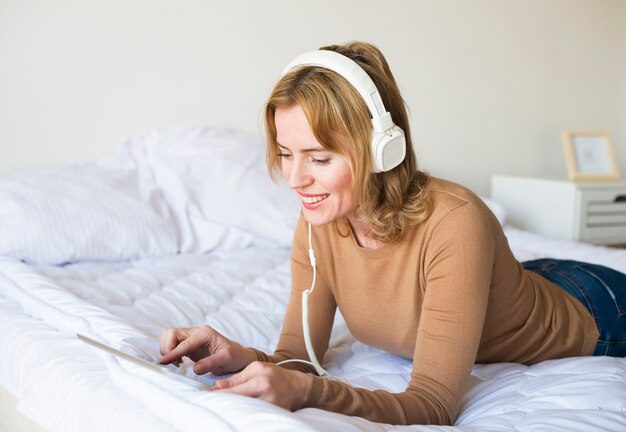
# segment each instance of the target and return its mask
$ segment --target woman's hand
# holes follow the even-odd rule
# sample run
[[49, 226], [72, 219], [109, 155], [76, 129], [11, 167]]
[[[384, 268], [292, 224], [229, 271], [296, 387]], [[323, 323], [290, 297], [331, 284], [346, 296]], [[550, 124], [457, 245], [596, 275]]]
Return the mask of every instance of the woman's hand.
[[293, 411], [303, 406], [313, 383], [313, 376], [299, 371], [289, 370], [271, 363], [254, 361], [241, 372], [230, 377], [216, 382], [214, 391], [239, 394], [259, 398], [278, 406]]
[[200, 375], [210, 372], [216, 375], [222, 375], [240, 370], [256, 360], [256, 354], [250, 349], [228, 339], [209, 326], [187, 328], [171, 328], [164, 331], [160, 339], [160, 351], [163, 356], [158, 363], [167, 364], [180, 362], [182, 357], [186, 356], [196, 363], [193, 368], [195, 373]]

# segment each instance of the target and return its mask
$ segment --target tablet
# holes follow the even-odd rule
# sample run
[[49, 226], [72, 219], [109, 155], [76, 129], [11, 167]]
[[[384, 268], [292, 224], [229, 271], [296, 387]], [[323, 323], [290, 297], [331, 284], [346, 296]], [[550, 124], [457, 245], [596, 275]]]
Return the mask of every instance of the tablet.
[[114, 355], [130, 362], [134, 364], [148, 369], [157, 373], [187, 384], [195, 388], [203, 390], [211, 390], [211, 385], [171, 371], [166, 368], [165, 367], [117, 349], [113, 347], [100, 342], [81, 334], [77, 333], [76, 336], [82, 341], [96, 348]]

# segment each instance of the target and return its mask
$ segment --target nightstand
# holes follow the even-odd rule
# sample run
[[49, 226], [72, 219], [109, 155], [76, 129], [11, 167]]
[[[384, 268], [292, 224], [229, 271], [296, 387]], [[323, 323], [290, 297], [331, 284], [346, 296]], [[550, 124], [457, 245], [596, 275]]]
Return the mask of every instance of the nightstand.
[[503, 206], [507, 213], [507, 220], [514, 226], [550, 237], [605, 245], [626, 243], [626, 183], [582, 183], [560, 180], [494, 175], [491, 180], [491, 197]]

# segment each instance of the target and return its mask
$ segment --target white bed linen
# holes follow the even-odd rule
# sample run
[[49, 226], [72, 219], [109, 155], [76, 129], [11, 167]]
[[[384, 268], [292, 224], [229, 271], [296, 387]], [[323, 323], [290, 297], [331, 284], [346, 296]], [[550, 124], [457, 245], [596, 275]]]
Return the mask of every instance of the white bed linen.
[[[206, 323], [244, 344], [270, 352], [276, 343], [289, 292], [288, 249], [256, 250], [217, 252], [207, 255], [182, 255], [122, 263], [80, 263], [62, 267], [50, 266], [31, 267], [10, 258], [0, 258], [0, 383], [21, 399], [19, 408], [50, 431], [97, 430], [169, 431], [226, 430], [348, 430], [371, 431], [391, 430], [395, 427], [310, 408], [293, 413], [254, 399], [195, 390], [100, 354], [71, 336], [75, 330], [98, 336], [115, 346], [132, 351], [139, 338], [148, 338], [155, 343], [162, 328]], [[548, 361], [530, 367], [514, 364], [475, 365], [458, 424], [449, 430], [496, 431], [626, 431], [626, 359], [588, 357]], [[340, 316], [334, 327], [331, 348], [324, 361], [331, 372], [356, 386], [402, 391], [409, 379], [412, 362], [360, 344], [348, 333]], [[546, 239], [507, 226], [506, 233], [519, 260], [547, 256], [564, 257], [593, 261], [625, 271], [626, 251]], [[434, 426], [413, 426], [397, 428], [419, 431], [442, 430]]]
[[[164, 328], [208, 324], [239, 342], [271, 353], [276, 343], [289, 295], [289, 243], [298, 212], [292, 196], [268, 181], [263, 162], [263, 147], [258, 138], [218, 128], [198, 128], [181, 130], [146, 132], [126, 140], [118, 155], [85, 164], [0, 176], [0, 380], [0, 384], [19, 398], [19, 409], [50, 431], [67, 431], [328, 430], [382, 431], [397, 428], [310, 408], [291, 413], [257, 399], [199, 391], [100, 353], [73, 337], [77, 331], [139, 355], [156, 358], [158, 337]], [[579, 358], [550, 361], [530, 367], [512, 364], [476, 365], [466, 394], [463, 409], [453, 430], [492, 431], [585, 431], [626, 430], [626, 359]], [[325, 365], [330, 372], [358, 387], [403, 391], [409, 379], [412, 362], [360, 344], [351, 336], [338, 315]], [[626, 272], [626, 251], [552, 240], [505, 227], [512, 247], [519, 260], [549, 256], [571, 258], [604, 264]], [[507, 217], [497, 203], [488, 202], [502, 223]], [[397, 429], [440, 431], [436, 426], [410, 426]], [[182, 369], [191, 374], [189, 362]]]
[[260, 137], [218, 127], [198, 127], [177, 129], [153, 130], [137, 134], [124, 141], [116, 154], [96, 160], [56, 167], [39, 168], [0, 174], [0, 255], [10, 256], [34, 264], [64, 264], [70, 262], [131, 260], [182, 253], [203, 253], [215, 250], [236, 250], [249, 247], [289, 247], [299, 213], [299, 199], [282, 183], [274, 184], [268, 175], [265, 160], [265, 146]]

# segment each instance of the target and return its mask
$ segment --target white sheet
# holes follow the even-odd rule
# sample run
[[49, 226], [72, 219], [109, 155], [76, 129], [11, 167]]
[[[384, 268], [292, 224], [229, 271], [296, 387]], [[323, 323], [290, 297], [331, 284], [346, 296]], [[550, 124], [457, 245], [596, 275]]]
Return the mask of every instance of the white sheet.
[[[341, 430], [378, 431], [396, 428], [312, 408], [292, 413], [255, 399], [195, 390], [98, 352], [77, 340], [73, 333], [81, 332], [138, 355], [155, 358], [158, 337], [164, 328], [208, 324], [241, 343], [271, 352], [276, 344], [289, 294], [289, 245], [297, 214], [292, 195], [269, 183], [262, 160], [263, 146], [258, 139], [214, 127], [173, 131], [153, 131], [127, 139], [118, 155], [88, 164], [0, 176], [0, 263], [0, 383], [20, 399], [19, 409], [51, 431], [93, 431], [302, 430]], [[626, 359], [579, 358], [545, 362], [531, 367], [512, 364], [476, 365], [461, 414], [453, 431], [585, 431], [626, 430]], [[359, 387], [403, 391], [409, 379], [412, 362], [360, 344], [350, 335], [339, 315], [324, 364], [331, 373]], [[550, 256], [571, 258], [604, 264], [626, 272], [626, 251], [551, 240], [507, 227], [509, 242], [519, 260]], [[497, 203], [488, 202], [502, 223], [507, 217]], [[397, 428], [419, 431], [442, 430], [431, 425]], [[191, 374], [189, 362], [182, 369]]]
[[[271, 352], [276, 342], [288, 296], [289, 274], [288, 249], [249, 250], [237, 252], [216, 252], [209, 255], [184, 255], [123, 263], [81, 263], [63, 267], [47, 266], [31, 267], [9, 258], [0, 258], [0, 355], [0, 383], [21, 398], [21, 409], [51, 431], [94, 430], [198, 430], [200, 425], [210, 425], [210, 430], [349, 430], [372, 431], [390, 430], [394, 427], [314, 409], [305, 409], [292, 413], [257, 400], [237, 396], [198, 392], [99, 354], [70, 336], [75, 330], [99, 335], [114, 346], [129, 350], [134, 337], [156, 340], [162, 328], [207, 323], [244, 344]], [[626, 359], [602, 358], [580, 358], [549, 361], [530, 367], [512, 364], [476, 365], [455, 430], [490, 431], [617, 431], [626, 429]], [[347, 331], [341, 319], [336, 320], [330, 351], [324, 360], [331, 372], [356, 386], [400, 391], [406, 386], [412, 362], [360, 344]], [[509, 227], [506, 232], [519, 259], [566, 255], [622, 269], [626, 263], [626, 251], [544, 239]], [[398, 428], [418, 431], [441, 429], [429, 425]]]

